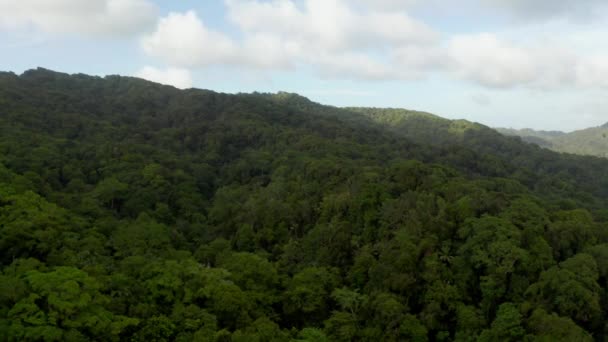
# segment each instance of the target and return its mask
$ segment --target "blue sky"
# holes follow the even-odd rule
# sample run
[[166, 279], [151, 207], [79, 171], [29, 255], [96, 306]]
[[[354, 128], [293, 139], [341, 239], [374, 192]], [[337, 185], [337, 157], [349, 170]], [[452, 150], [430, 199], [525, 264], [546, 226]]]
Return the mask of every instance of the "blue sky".
[[608, 48], [604, 42], [608, 33], [608, 5], [599, 0], [453, 0], [269, 0], [166, 1], [156, 0], [0, 0], [0, 69], [18, 73], [39, 66], [70, 73], [133, 75], [182, 88], [193, 87], [226, 92], [296, 92], [322, 103], [340, 106], [400, 107], [427, 111], [449, 118], [463, 118], [492, 126], [572, 131], [608, 122]]

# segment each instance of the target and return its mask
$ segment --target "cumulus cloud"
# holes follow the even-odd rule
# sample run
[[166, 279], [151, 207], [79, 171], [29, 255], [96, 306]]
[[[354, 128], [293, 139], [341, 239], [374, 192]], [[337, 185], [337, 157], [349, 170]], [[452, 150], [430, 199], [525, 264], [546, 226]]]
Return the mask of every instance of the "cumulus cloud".
[[0, 28], [9, 29], [35, 29], [50, 33], [58, 33], [120, 36], [140, 33], [152, 26], [157, 18], [157, 7], [147, 0], [55, 0], [51, 1], [43, 0], [0, 0]]
[[155, 32], [143, 38], [142, 45], [145, 52], [152, 56], [159, 57], [171, 64], [191, 67], [219, 63], [231, 58], [235, 53], [236, 47], [234, 42], [224, 34], [208, 29], [193, 10], [185, 13], [170, 13], [159, 21]]
[[326, 50], [344, 50], [361, 49], [374, 46], [382, 46], [388, 44], [428, 44], [437, 40], [438, 35], [432, 28], [402, 12], [372, 10], [358, 13], [346, 0], [306, 0], [300, 8], [295, 2], [289, 0], [261, 1], [226, 0], [230, 20], [245, 33], [260, 32], [277, 35], [283, 39], [298, 43], [303, 45], [320, 47]]
[[395, 67], [404, 72], [406, 71], [412, 73], [424, 73], [435, 70], [443, 70], [450, 66], [450, 62], [449, 57], [444, 48], [439, 45], [435, 45], [431, 46], [411, 46], [397, 47], [390, 52], [391, 60]]
[[552, 89], [568, 87], [588, 88], [597, 87], [608, 87], [608, 56], [600, 55], [579, 55], [570, 49], [553, 45], [539, 41], [535, 41], [531, 44], [516, 43], [500, 38], [496, 34], [483, 33], [480, 34], [457, 36], [450, 39], [447, 49], [449, 60], [449, 70], [460, 77], [488, 87], [505, 88], [520, 86], [542, 89]]
[[[490, 88], [526, 87], [544, 89], [563, 87], [608, 87], [608, 64], [603, 56], [590, 56], [576, 53], [577, 49], [559, 39], [546, 39], [546, 26], [527, 27], [524, 31], [534, 33], [529, 37], [521, 34], [495, 33], [476, 33], [447, 36], [441, 34], [425, 23], [412, 17], [407, 10], [410, 6], [420, 6], [420, 1], [316, 0], [225, 0], [227, 20], [238, 29], [238, 34], [232, 36], [208, 27], [194, 11], [170, 13], [159, 20], [155, 30], [142, 38], [141, 45], [146, 53], [161, 60], [167, 64], [183, 68], [203, 68], [213, 65], [220, 65], [261, 70], [287, 70], [301, 68], [313, 68], [323, 78], [374, 80], [410, 80], [421, 79], [433, 73], [452, 76]], [[558, 13], [568, 7], [570, 2], [540, 0], [535, 6], [519, 0], [509, 4], [500, 0], [492, 0], [493, 5], [510, 6], [514, 12], [520, 7], [539, 6], [528, 11], [540, 11], [543, 7], [549, 13]], [[460, 0], [471, 4], [480, 0]]]
[[451, 58], [457, 73], [462, 77], [476, 81], [484, 85], [495, 87], [503, 87], [532, 82], [535, 78], [537, 70], [535, 60], [527, 50], [499, 40], [492, 34], [485, 33], [477, 35], [461, 36], [452, 38], [448, 46], [448, 53]]
[[143, 37], [141, 46], [148, 55], [160, 58], [171, 65], [179, 65], [185, 67], [201, 67], [218, 64], [229, 65], [239, 65], [260, 68], [288, 68], [291, 64], [291, 60], [298, 47], [282, 40], [275, 35], [263, 33], [250, 34], [244, 42], [238, 42], [223, 33], [208, 28], [193, 10], [185, 13], [170, 13], [165, 17], [160, 19], [154, 32]]
[[372, 58], [364, 54], [356, 53], [346, 53], [338, 55], [321, 53], [313, 57], [313, 62], [317, 67], [322, 77], [327, 78], [353, 79], [372, 80], [384, 80], [388, 79], [399, 78], [399, 75], [391, 67]]
[[169, 64], [185, 67], [202, 67], [218, 64], [246, 67], [274, 69], [287, 69], [302, 65], [311, 65], [325, 77], [340, 77], [370, 79], [393, 79], [409, 77], [410, 73], [400, 72], [370, 54], [372, 50], [382, 51], [391, 50], [395, 47], [426, 46], [437, 43], [439, 35], [428, 26], [402, 12], [375, 11], [359, 12], [343, 0], [305, 0], [302, 5], [290, 0], [260, 1], [226, 0], [229, 20], [241, 30], [241, 39], [235, 39], [207, 27], [195, 12], [171, 13], [159, 21], [156, 30], [142, 39], [142, 47], [148, 55], [160, 58]]
[[192, 76], [189, 70], [185, 69], [175, 68], [160, 69], [150, 66], [146, 66], [134, 74], [135, 77], [143, 78], [150, 81], [173, 86], [177, 88], [184, 89], [191, 88], [193, 84]]

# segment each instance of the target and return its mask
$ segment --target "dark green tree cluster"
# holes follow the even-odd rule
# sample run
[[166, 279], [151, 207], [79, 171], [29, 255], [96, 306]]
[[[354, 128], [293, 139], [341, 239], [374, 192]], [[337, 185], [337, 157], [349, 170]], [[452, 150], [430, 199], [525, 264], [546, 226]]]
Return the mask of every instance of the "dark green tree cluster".
[[465, 341], [602, 341], [608, 333], [608, 160], [555, 154], [474, 124], [444, 121], [418, 113], [404, 115], [398, 110], [342, 109], [318, 105], [294, 94], [222, 94], [200, 90], [178, 90], [132, 78], [67, 75], [38, 68], [19, 75], [0, 73], [0, 340], [13, 341]]

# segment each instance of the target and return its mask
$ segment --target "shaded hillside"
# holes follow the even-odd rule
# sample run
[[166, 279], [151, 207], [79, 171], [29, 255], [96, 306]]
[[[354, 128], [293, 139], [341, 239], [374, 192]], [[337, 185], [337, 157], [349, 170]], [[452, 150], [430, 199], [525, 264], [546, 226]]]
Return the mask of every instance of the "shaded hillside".
[[449, 121], [429, 114], [389, 109], [337, 108], [318, 104], [296, 94], [223, 94], [205, 90], [180, 90], [129, 77], [70, 75], [39, 69], [20, 74], [0, 73], [0, 340], [95, 341], [548, 341], [601, 341], [606, 335], [608, 275], [608, 159], [557, 154], [467, 121]]
[[[563, 155], [546, 150], [519, 137], [504, 136], [495, 130], [480, 124], [462, 120], [449, 120], [431, 114], [400, 109], [358, 108], [350, 108], [351, 111], [362, 114], [387, 128], [394, 133], [414, 142], [439, 148], [441, 156], [445, 155], [451, 166], [482, 174], [515, 179], [536, 191], [549, 194], [559, 188], [561, 194], [573, 199], [587, 197], [582, 193], [577, 194], [575, 188], [583, 187], [585, 193], [593, 193], [602, 198], [608, 197], [608, 191], [601, 189], [608, 185], [606, 176], [596, 171], [605, 167], [607, 161], [599, 158]], [[559, 184], [571, 184], [575, 187], [566, 186], [552, 186]], [[560, 135], [556, 132], [545, 132], [549, 135]], [[588, 204], [590, 199], [582, 200]]]
[[584, 155], [589, 155], [601, 157], [608, 157], [608, 124], [605, 125], [567, 133], [559, 132], [554, 132], [536, 131], [529, 129], [518, 130], [510, 129], [496, 129], [500, 132], [507, 135], [523, 137], [522, 139], [556, 151]]

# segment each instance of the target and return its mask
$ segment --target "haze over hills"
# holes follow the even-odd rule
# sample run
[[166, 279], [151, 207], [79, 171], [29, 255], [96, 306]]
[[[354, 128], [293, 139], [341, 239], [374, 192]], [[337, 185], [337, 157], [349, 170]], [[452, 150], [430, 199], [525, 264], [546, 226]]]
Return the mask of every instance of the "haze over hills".
[[603, 157], [608, 157], [608, 122], [604, 125], [575, 131], [568, 133], [553, 131], [537, 131], [530, 129], [525, 129], [519, 130], [513, 129], [497, 128], [497, 131], [507, 135], [516, 136], [520, 136], [523, 140], [560, 152]]
[[608, 159], [557, 153], [464, 120], [448, 120], [426, 113], [399, 109], [341, 108], [321, 105], [296, 94], [226, 94], [196, 89], [181, 90], [131, 77], [71, 75], [36, 68], [20, 75], [0, 72], [0, 340], [107, 341], [600, 341], [607, 337], [608, 290]]

